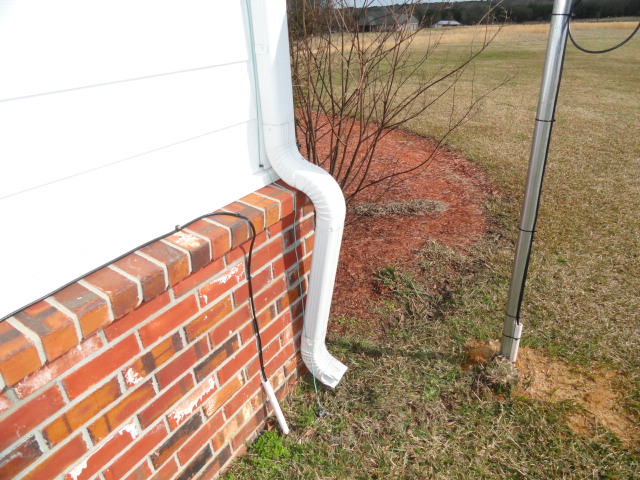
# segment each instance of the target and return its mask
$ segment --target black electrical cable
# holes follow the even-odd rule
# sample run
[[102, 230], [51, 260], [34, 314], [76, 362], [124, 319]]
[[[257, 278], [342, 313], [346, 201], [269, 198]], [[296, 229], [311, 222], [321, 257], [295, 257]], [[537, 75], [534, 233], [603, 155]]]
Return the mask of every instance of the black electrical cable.
[[53, 295], [84, 278], [106, 267], [147, 246], [180, 231], [199, 220], [209, 217], [216, 216], [229, 216], [241, 219], [247, 222], [251, 233], [251, 240], [248, 255], [245, 255], [245, 262], [247, 274], [247, 282], [249, 293], [249, 298], [252, 315], [252, 320], [258, 351], [261, 375], [265, 381], [267, 379], [265, 370], [262, 344], [259, 326], [255, 309], [251, 271], [252, 254], [256, 236], [256, 231], [253, 222], [247, 217], [238, 213], [228, 212], [211, 212], [198, 217], [181, 226], [177, 225], [173, 231], [166, 233], [140, 245], [113, 259], [68, 282], [55, 290], [20, 308], [1, 318], [0, 323], [25, 309]]
[[[575, 48], [579, 49], [578, 50], [588, 54], [601, 54], [608, 53], [617, 49], [621, 47], [633, 38], [640, 28], [640, 21], [638, 24], [630, 35], [624, 40], [618, 44], [612, 47], [606, 49], [600, 50], [590, 50], [583, 47], [577, 43], [572, 34], [571, 29], [571, 21], [569, 19], [568, 36]], [[572, 6], [570, 19], [572, 19], [573, 11], [576, 7], [583, 0], [579, 0]]]

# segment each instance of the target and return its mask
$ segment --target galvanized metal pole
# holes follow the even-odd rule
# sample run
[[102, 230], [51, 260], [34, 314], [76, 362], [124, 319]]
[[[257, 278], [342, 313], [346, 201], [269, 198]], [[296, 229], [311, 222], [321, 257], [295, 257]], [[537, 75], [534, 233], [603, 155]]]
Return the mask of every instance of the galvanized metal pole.
[[513, 266], [509, 294], [506, 309], [500, 352], [502, 356], [509, 358], [512, 363], [516, 361], [522, 329], [520, 318], [521, 306], [538, 211], [539, 203], [557, 98], [560, 83], [568, 32], [569, 18], [572, 0], [555, 0], [552, 15], [546, 57], [541, 85], [527, 179], [519, 226], [519, 233]]

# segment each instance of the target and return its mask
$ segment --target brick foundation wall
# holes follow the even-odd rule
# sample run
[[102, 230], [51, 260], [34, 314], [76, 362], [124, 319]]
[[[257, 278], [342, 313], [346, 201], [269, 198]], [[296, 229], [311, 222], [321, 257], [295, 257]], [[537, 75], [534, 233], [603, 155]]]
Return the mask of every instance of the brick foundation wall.
[[[139, 250], [0, 323], [0, 479], [163, 479], [214, 478], [263, 427], [270, 412], [261, 388], [256, 342], [251, 322], [244, 257], [248, 250], [249, 228], [244, 220], [215, 216], [195, 222], [179, 232]], [[280, 399], [296, 379], [301, 363], [299, 352], [302, 312], [299, 283], [305, 288], [310, 263], [314, 221], [312, 205], [303, 194], [294, 195], [270, 185], [221, 209], [249, 216], [257, 229], [252, 268], [254, 296], [260, 326], [267, 373]]]

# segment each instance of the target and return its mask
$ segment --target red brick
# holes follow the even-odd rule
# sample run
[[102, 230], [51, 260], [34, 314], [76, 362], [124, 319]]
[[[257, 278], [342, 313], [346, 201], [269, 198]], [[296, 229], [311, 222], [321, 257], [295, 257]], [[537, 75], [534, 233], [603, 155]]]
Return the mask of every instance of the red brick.
[[15, 315], [15, 318], [28, 328], [37, 334], [41, 340], [48, 360], [51, 361], [59, 357], [78, 344], [79, 340], [72, 319], [68, 317], [47, 302], [42, 301], [27, 308]]
[[207, 444], [215, 433], [221, 428], [224, 423], [224, 420], [221, 413], [218, 413], [210, 418], [207, 422], [185, 442], [183, 447], [178, 452], [178, 457], [182, 465], [184, 465], [188, 462], [190, 458], [194, 456], [202, 446]]
[[209, 352], [206, 338], [203, 338], [190, 347], [178, 357], [169, 363], [155, 375], [160, 389], [163, 389], [179, 377], [201, 358]]
[[108, 441], [101, 446], [92, 450], [90, 455], [84, 459], [68, 472], [65, 476], [65, 480], [88, 480], [121, 452], [126, 451], [139, 435], [135, 422], [131, 421], [118, 430]]
[[189, 276], [174, 286], [173, 288], [176, 298], [182, 296], [210, 278], [220, 273], [225, 269], [225, 265], [223, 259], [221, 258], [212, 262], [197, 272]]
[[13, 401], [8, 397], [6, 393], [2, 393], [1, 395], [0, 393], [0, 415], [13, 406]]
[[294, 196], [290, 193], [283, 190], [282, 189], [272, 185], [268, 185], [255, 192], [261, 195], [265, 196], [278, 201], [280, 204], [280, 219], [287, 215], [287, 213], [293, 211], [293, 200]]
[[211, 307], [206, 311], [188, 324], [185, 328], [187, 338], [190, 342], [197, 338], [208, 330], [221, 320], [232, 311], [231, 296], [227, 296]]
[[157, 317], [146, 325], [139, 329], [140, 336], [143, 344], [146, 347], [154, 343], [161, 338], [169, 334], [173, 330], [177, 328], [189, 318], [198, 312], [198, 306], [196, 297], [192, 295], [186, 298], [179, 303]]
[[104, 331], [106, 336], [109, 341], [112, 341], [137, 326], [149, 317], [170, 303], [171, 300], [169, 292], [165, 292], [148, 303], [143, 304], [135, 310], [124, 317], [116, 321], [107, 327]]
[[156, 448], [150, 458], [154, 468], [158, 469], [163, 464], [199, 429], [202, 424], [202, 419], [201, 415], [196, 415], [191, 418], [166, 439], [164, 443]]
[[[285, 278], [281, 277], [278, 279], [273, 281], [265, 288], [254, 294], [254, 302], [257, 313], [270, 304], [275, 302], [283, 293], [287, 292]], [[259, 287], [258, 285], [254, 285], [254, 291], [257, 291]]]
[[264, 408], [257, 411], [253, 416], [240, 430], [232, 440], [231, 444], [234, 449], [239, 448], [245, 442], [251, 440], [256, 432], [264, 426], [263, 423], [266, 417], [266, 413]]
[[233, 355], [238, 348], [238, 342], [237, 337], [232, 337], [219, 347], [215, 349], [211, 355], [210, 355], [194, 368], [194, 371], [197, 381], [200, 382], [206, 378], [223, 362]]
[[213, 378], [209, 378], [198, 386], [197, 388], [186, 397], [166, 416], [170, 427], [173, 430], [182, 423], [203, 403], [215, 392], [216, 388], [215, 382]]
[[125, 480], [145, 480], [149, 479], [152, 475], [152, 471], [147, 462], [145, 461], [138, 467], [127, 476]]
[[175, 333], [170, 337], [161, 342], [131, 364], [123, 369], [123, 376], [128, 387], [132, 387], [144, 380], [144, 378], [172, 358], [175, 354], [181, 350], [183, 346], [179, 333]]
[[282, 256], [283, 251], [282, 247], [282, 243], [279, 238], [275, 238], [268, 243], [264, 245], [257, 250], [254, 251], [251, 264], [252, 272], [256, 272], [260, 270], [265, 266]]
[[[298, 286], [286, 289], [285, 293], [277, 298], [276, 305], [278, 313], [281, 313], [293, 305], [299, 300], [300, 296], [300, 290]], [[303, 286], [303, 292], [305, 289]]]
[[206, 416], [210, 417], [220, 410], [220, 409], [228, 399], [240, 390], [244, 383], [242, 374], [238, 374], [230, 380], [223, 386], [208, 400], [203, 404], [203, 410]]
[[42, 365], [36, 348], [33, 342], [7, 322], [0, 322], [0, 372], [7, 385], [10, 386], [35, 371]]
[[217, 300], [238, 284], [245, 279], [245, 267], [243, 263], [239, 263], [229, 268], [220, 275], [204, 284], [199, 290], [200, 305], [204, 306]]
[[265, 217], [266, 228], [273, 225], [280, 220], [280, 204], [278, 201], [253, 193], [241, 198], [240, 201], [249, 205], [253, 206], [262, 210]]
[[0, 421], [0, 451], [5, 449], [19, 438], [26, 434], [49, 417], [53, 415], [64, 406], [64, 401], [58, 388], [55, 386], [48, 390], [23, 405]]
[[229, 251], [231, 247], [231, 235], [229, 230], [223, 226], [214, 224], [206, 219], [201, 219], [187, 226], [187, 229], [200, 235], [208, 238], [211, 244], [213, 250], [212, 254], [213, 260], [221, 257]]
[[142, 299], [139, 298], [137, 285], [132, 281], [108, 267], [106, 267], [86, 277], [85, 281], [96, 287], [108, 295], [111, 302], [114, 318], [117, 319], [122, 317], [126, 314], [133, 310], [141, 303]]
[[246, 322], [250, 320], [251, 316], [250, 310], [248, 304], [244, 304], [231, 315], [224, 320], [218, 323], [209, 334], [209, 339], [212, 345], [220, 345], [232, 335], [236, 333]]
[[267, 229], [269, 238], [275, 238], [285, 230], [289, 229], [293, 225], [295, 218], [294, 214], [290, 211], [286, 216], [279, 221], [272, 225]]
[[[231, 265], [235, 263], [241, 259], [244, 261], [248, 255], [250, 250], [251, 244], [251, 238], [243, 243], [239, 246], [229, 251], [225, 256], [225, 260], [227, 265]], [[266, 243], [269, 239], [266, 231], [261, 231], [263, 232], [258, 233], [255, 239], [253, 246], [253, 252], [257, 251], [260, 247]]]
[[147, 382], [135, 390], [128, 393], [126, 397], [87, 427], [94, 443], [99, 442], [120, 425], [127, 420], [149, 401], [154, 397], [155, 394], [151, 380]]
[[265, 219], [263, 210], [247, 204], [236, 202], [234, 202], [224, 207], [224, 210], [230, 212], [242, 215], [248, 218], [253, 224], [256, 234], [262, 232], [265, 228]]
[[52, 452], [49, 452], [42, 462], [37, 465], [37, 467], [22, 478], [24, 480], [50, 480], [63, 472], [74, 462], [87, 452], [87, 446], [82, 438], [79, 434], [63, 446]]
[[138, 415], [142, 427], [146, 428], [154, 422], [158, 418], [166, 412], [176, 403], [186, 395], [194, 387], [193, 379], [189, 373], [166, 391], [159, 396], [147, 407]]
[[[257, 274], [252, 274], [252, 283], [254, 292], [261, 290], [266, 285], [271, 282], [272, 278], [270, 269], [266, 268]], [[247, 282], [243, 282], [233, 293], [234, 305], [241, 305], [248, 300], [249, 295]]]
[[250, 399], [253, 394], [261, 389], [261, 379], [259, 375], [254, 375], [229, 401], [227, 401], [223, 407], [225, 415], [228, 419], [232, 416]]
[[201, 268], [208, 264], [212, 260], [210, 243], [208, 241], [189, 233], [183, 231], [179, 231], [166, 238], [165, 241], [178, 246], [188, 251], [191, 259], [191, 273], [197, 272]]
[[218, 371], [218, 378], [221, 384], [225, 383], [242, 369], [252, 358], [258, 354], [257, 347], [255, 342], [249, 342], [244, 348], [237, 353], [222, 367]]
[[173, 480], [175, 477], [175, 475], [178, 471], [178, 466], [173, 458], [170, 461], [163, 465], [162, 468], [157, 471], [156, 474], [149, 478], [149, 480]]
[[287, 271], [292, 270], [296, 270], [295, 266], [297, 265], [298, 259], [294, 250], [290, 250], [290, 251], [276, 258], [272, 263], [273, 277], [277, 278]]
[[163, 269], [156, 264], [134, 253], [129, 255], [115, 263], [116, 266], [133, 276], [139, 279], [141, 283], [143, 292], [143, 301], [147, 302], [154, 298], [166, 290], [167, 286]]
[[86, 391], [93, 385], [102, 380], [109, 375], [115, 373], [117, 368], [136, 355], [139, 351], [138, 344], [133, 334], [126, 338], [111, 348], [67, 376], [63, 380], [63, 384], [70, 399], [74, 399]]
[[56, 445], [75, 431], [88, 420], [95, 416], [96, 414], [116, 400], [120, 395], [120, 390], [117, 379], [114, 378], [81, 401], [61, 416], [45, 427], [42, 431], [50, 446]]
[[229, 228], [231, 232], [231, 248], [234, 249], [250, 238], [249, 228], [248, 224], [245, 220], [231, 216], [221, 214], [224, 212], [216, 212], [216, 215], [208, 218], [217, 223], [225, 226]]
[[265, 363], [266, 361], [265, 369], [267, 376], [270, 377], [275, 374], [278, 369], [282, 367], [289, 358], [294, 355], [295, 351], [293, 346], [290, 342], [277, 353], [278, 354], [271, 356], [268, 360], [265, 354]]
[[186, 277], [190, 274], [189, 263], [189, 259], [186, 253], [161, 241], [158, 241], [141, 249], [140, 251], [164, 264], [167, 268], [169, 279], [169, 284], [174, 285]]
[[119, 480], [138, 463], [156, 446], [165, 438], [167, 433], [166, 428], [163, 423], [160, 423], [136, 442], [127, 448], [121, 456], [109, 467], [104, 472], [104, 477], [108, 480]]
[[76, 282], [61, 291], [54, 294], [53, 298], [72, 312], [77, 316], [84, 339], [104, 326], [110, 323], [109, 309], [106, 300]]
[[0, 478], [5, 479], [15, 478], [19, 472], [23, 470], [34, 461], [39, 458], [42, 453], [35, 437], [31, 437], [3, 456], [0, 460]]
[[213, 454], [211, 446], [207, 445], [183, 470], [180, 475], [176, 480], [185, 480], [190, 479], [196, 476], [210, 460]]
[[223, 450], [219, 452], [213, 460], [208, 463], [205, 467], [201, 467], [199, 471], [199, 479], [205, 479], [214, 478], [217, 474], [231, 458], [231, 450], [230, 446], [226, 446]]
[[19, 398], [25, 398], [62, 375], [66, 371], [75, 366], [85, 358], [97, 351], [102, 347], [102, 341], [96, 334], [85, 341], [59, 358], [43, 367], [33, 374], [20, 382], [14, 386], [14, 391]]

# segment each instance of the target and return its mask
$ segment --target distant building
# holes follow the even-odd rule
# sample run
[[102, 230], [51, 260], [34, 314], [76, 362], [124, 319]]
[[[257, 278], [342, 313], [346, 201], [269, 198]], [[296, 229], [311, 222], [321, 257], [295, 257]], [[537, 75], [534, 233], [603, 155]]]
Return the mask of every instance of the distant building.
[[433, 25], [433, 27], [437, 28], [454, 27], [462, 26], [463, 25], [459, 22], [455, 20], [440, 20], [440, 21]]
[[370, 10], [365, 13], [360, 19], [358, 24], [359, 30], [366, 32], [375, 32], [401, 30], [410, 30], [415, 31], [420, 28], [419, 22], [415, 16], [406, 13]]

